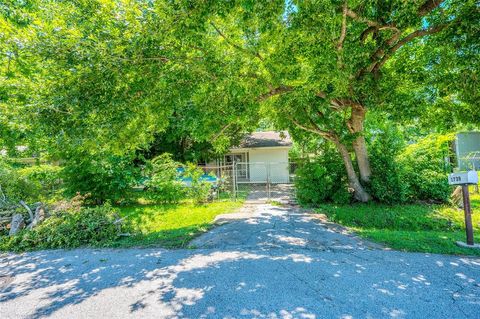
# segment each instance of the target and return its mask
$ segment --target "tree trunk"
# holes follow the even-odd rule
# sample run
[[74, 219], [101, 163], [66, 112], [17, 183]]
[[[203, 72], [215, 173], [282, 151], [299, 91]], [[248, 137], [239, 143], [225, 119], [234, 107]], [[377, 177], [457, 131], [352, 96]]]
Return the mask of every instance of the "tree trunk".
[[364, 132], [364, 125], [366, 110], [366, 108], [359, 104], [356, 104], [352, 106], [351, 116], [347, 124], [350, 132], [358, 135], [353, 142], [353, 148], [355, 153], [360, 175], [361, 180], [366, 183], [370, 182], [371, 170], [365, 138], [363, 134]]
[[361, 180], [362, 181], [367, 183], [370, 182], [370, 178], [372, 173], [371, 170], [366, 143], [364, 136], [363, 135], [356, 138], [353, 142], [353, 148], [355, 153], [358, 166]]
[[336, 140], [334, 142], [341, 156], [346, 169], [347, 174], [349, 183], [349, 187], [351, 187], [354, 191], [354, 198], [359, 201], [363, 202], [367, 202], [370, 200], [370, 196], [364, 189], [360, 182], [354, 169], [351, 157], [345, 145], [340, 142], [341, 141]]

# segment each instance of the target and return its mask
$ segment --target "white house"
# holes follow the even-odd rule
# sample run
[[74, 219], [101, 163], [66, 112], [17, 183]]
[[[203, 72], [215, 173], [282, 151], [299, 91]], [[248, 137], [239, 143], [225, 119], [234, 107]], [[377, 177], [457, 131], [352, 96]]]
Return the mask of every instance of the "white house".
[[287, 183], [290, 181], [288, 153], [292, 146], [292, 140], [287, 132], [264, 131], [266, 132], [255, 132], [250, 135], [245, 137], [238, 146], [231, 148], [229, 152], [219, 161], [223, 164], [231, 164], [235, 162], [236, 170], [236, 178], [238, 183], [266, 183], [267, 181], [271, 183]]

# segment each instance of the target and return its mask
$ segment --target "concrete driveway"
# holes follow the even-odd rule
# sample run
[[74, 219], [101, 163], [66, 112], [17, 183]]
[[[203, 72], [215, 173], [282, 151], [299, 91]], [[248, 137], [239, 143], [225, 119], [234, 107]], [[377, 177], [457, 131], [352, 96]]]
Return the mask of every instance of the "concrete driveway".
[[295, 209], [261, 205], [244, 207], [241, 213], [220, 217], [219, 222], [231, 221], [198, 238], [192, 244], [195, 248], [184, 250], [143, 249], [105, 250], [81, 249], [69, 251], [45, 251], [16, 255], [1, 255], [0, 267], [0, 318], [193, 318], [480, 318], [480, 259], [449, 256], [388, 251], [345, 233], [342, 229]]

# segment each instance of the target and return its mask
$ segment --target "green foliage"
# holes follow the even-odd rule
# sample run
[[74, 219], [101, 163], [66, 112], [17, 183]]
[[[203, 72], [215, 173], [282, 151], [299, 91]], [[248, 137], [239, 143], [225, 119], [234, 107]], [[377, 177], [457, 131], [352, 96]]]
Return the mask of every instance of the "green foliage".
[[186, 195], [185, 186], [179, 178], [180, 177], [179, 168], [183, 166], [172, 159], [172, 155], [168, 153], [165, 153], [153, 159], [150, 163], [150, 167], [147, 173], [149, 175], [149, 179], [144, 183], [147, 188], [147, 197], [159, 203], [176, 203], [185, 198]]
[[331, 199], [332, 202], [338, 204], [347, 204], [351, 202], [352, 200], [352, 195], [348, 190], [346, 187], [341, 187], [341, 186], [332, 194]]
[[46, 198], [53, 195], [57, 191], [61, 188], [62, 184], [61, 174], [62, 170], [61, 166], [47, 165], [36, 165], [32, 166], [28, 166], [19, 170], [19, 174], [24, 177], [31, 182], [37, 184], [42, 191], [42, 195]]
[[369, 187], [371, 195], [380, 202], [392, 204], [406, 202], [409, 198], [409, 185], [403, 180], [402, 175], [403, 167], [396, 159], [403, 146], [403, 136], [399, 133], [397, 129], [390, 127], [386, 123], [384, 130], [376, 132], [369, 144], [370, 163], [372, 171], [372, 175]]
[[204, 203], [208, 201], [210, 197], [212, 190], [212, 184], [202, 179], [203, 174], [204, 176], [204, 171], [193, 163], [187, 164], [184, 176], [187, 180], [191, 181], [191, 184], [188, 186], [187, 191], [188, 196], [196, 203]]
[[109, 205], [105, 205], [91, 208], [82, 208], [79, 210], [64, 212], [56, 212], [33, 230], [24, 230], [15, 236], [4, 236], [0, 238], [0, 250], [8, 250], [21, 251], [39, 249], [74, 248], [84, 246], [104, 246], [110, 244], [118, 237], [119, 231], [119, 227], [113, 223], [118, 219], [118, 211]]
[[[430, 129], [439, 118], [445, 127], [458, 122], [478, 124], [478, 38], [479, 22], [477, 1], [473, 0], [437, 2], [424, 12], [425, 1], [347, 1], [349, 15], [344, 16], [343, 2], [338, 0], [306, 1], [138, 1], [116, 0], [60, 1], [9, 1], [0, 8], [0, 146], [14, 149], [15, 144], [25, 142], [65, 160], [67, 192], [88, 191], [99, 201], [122, 198], [127, 185], [131, 170], [126, 163], [115, 173], [111, 164], [126, 154], [152, 145], [152, 156], [166, 150], [188, 150], [189, 154], [180, 154], [184, 158], [198, 158], [206, 145], [221, 150], [227, 149], [239, 132], [255, 127], [260, 112], [274, 122], [277, 128], [288, 128], [296, 138], [310, 140], [312, 136], [337, 137], [350, 147], [354, 136], [350, 119], [353, 109], [369, 110], [385, 109], [399, 120], [417, 122], [427, 117]], [[376, 181], [377, 197], [388, 202], [394, 197]], [[426, 172], [432, 186], [438, 187], [440, 180], [433, 172]], [[72, 153], [91, 153], [94, 159], [77, 159]], [[377, 163], [378, 168], [393, 169], [385, 163]], [[434, 196], [443, 197], [441, 190]]]
[[85, 194], [89, 193], [91, 195], [90, 200], [96, 203], [102, 203], [108, 200], [117, 202], [126, 199], [129, 191], [136, 181], [139, 175], [139, 169], [133, 165], [132, 158], [105, 154], [84, 154], [71, 157], [65, 164], [63, 171], [66, 195], [73, 196], [77, 193]]
[[401, 180], [409, 186], [409, 196], [411, 200], [431, 200], [444, 202], [447, 201], [451, 192], [451, 188], [448, 184], [448, 180], [447, 176], [451, 169], [450, 163], [446, 162], [446, 158], [453, 158], [453, 152], [451, 146], [454, 138], [454, 134], [441, 135], [439, 134], [432, 134], [408, 146], [398, 157], [398, 164], [404, 168], [401, 174]]
[[344, 167], [338, 154], [331, 148], [325, 147], [324, 152], [313, 159], [300, 164], [296, 172], [295, 184], [296, 190], [296, 195], [299, 202], [305, 205], [318, 205], [327, 201], [345, 203], [351, 201], [351, 195], [348, 191], [347, 186], [347, 182], [345, 176]]
[[378, 201], [390, 204], [412, 202], [420, 200], [429, 201], [446, 202], [451, 192], [451, 188], [448, 184], [447, 175], [451, 170], [450, 163], [446, 163], [446, 158], [453, 156], [451, 146], [454, 136], [453, 134], [442, 135], [434, 134], [422, 138], [418, 142], [404, 147], [403, 138], [395, 129], [386, 129], [385, 131], [377, 132], [369, 146], [371, 164], [373, 175], [369, 186], [372, 195]]
[[33, 182], [26, 177], [17, 170], [12, 167], [6, 163], [0, 160], [0, 186], [4, 195], [6, 196], [8, 201], [17, 202], [21, 200], [29, 202], [33, 202], [38, 200], [41, 193], [41, 188], [39, 184]]

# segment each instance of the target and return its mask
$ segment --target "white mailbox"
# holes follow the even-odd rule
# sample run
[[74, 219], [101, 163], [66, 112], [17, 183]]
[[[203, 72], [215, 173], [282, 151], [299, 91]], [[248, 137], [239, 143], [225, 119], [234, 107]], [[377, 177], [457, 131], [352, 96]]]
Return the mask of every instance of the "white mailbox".
[[465, 172], [461, 172], [449, 174], [449, 184], [452, 185], [457, 185], [474, 184], [478, 184], [478, 175], [476, 171], [469, 171]]

